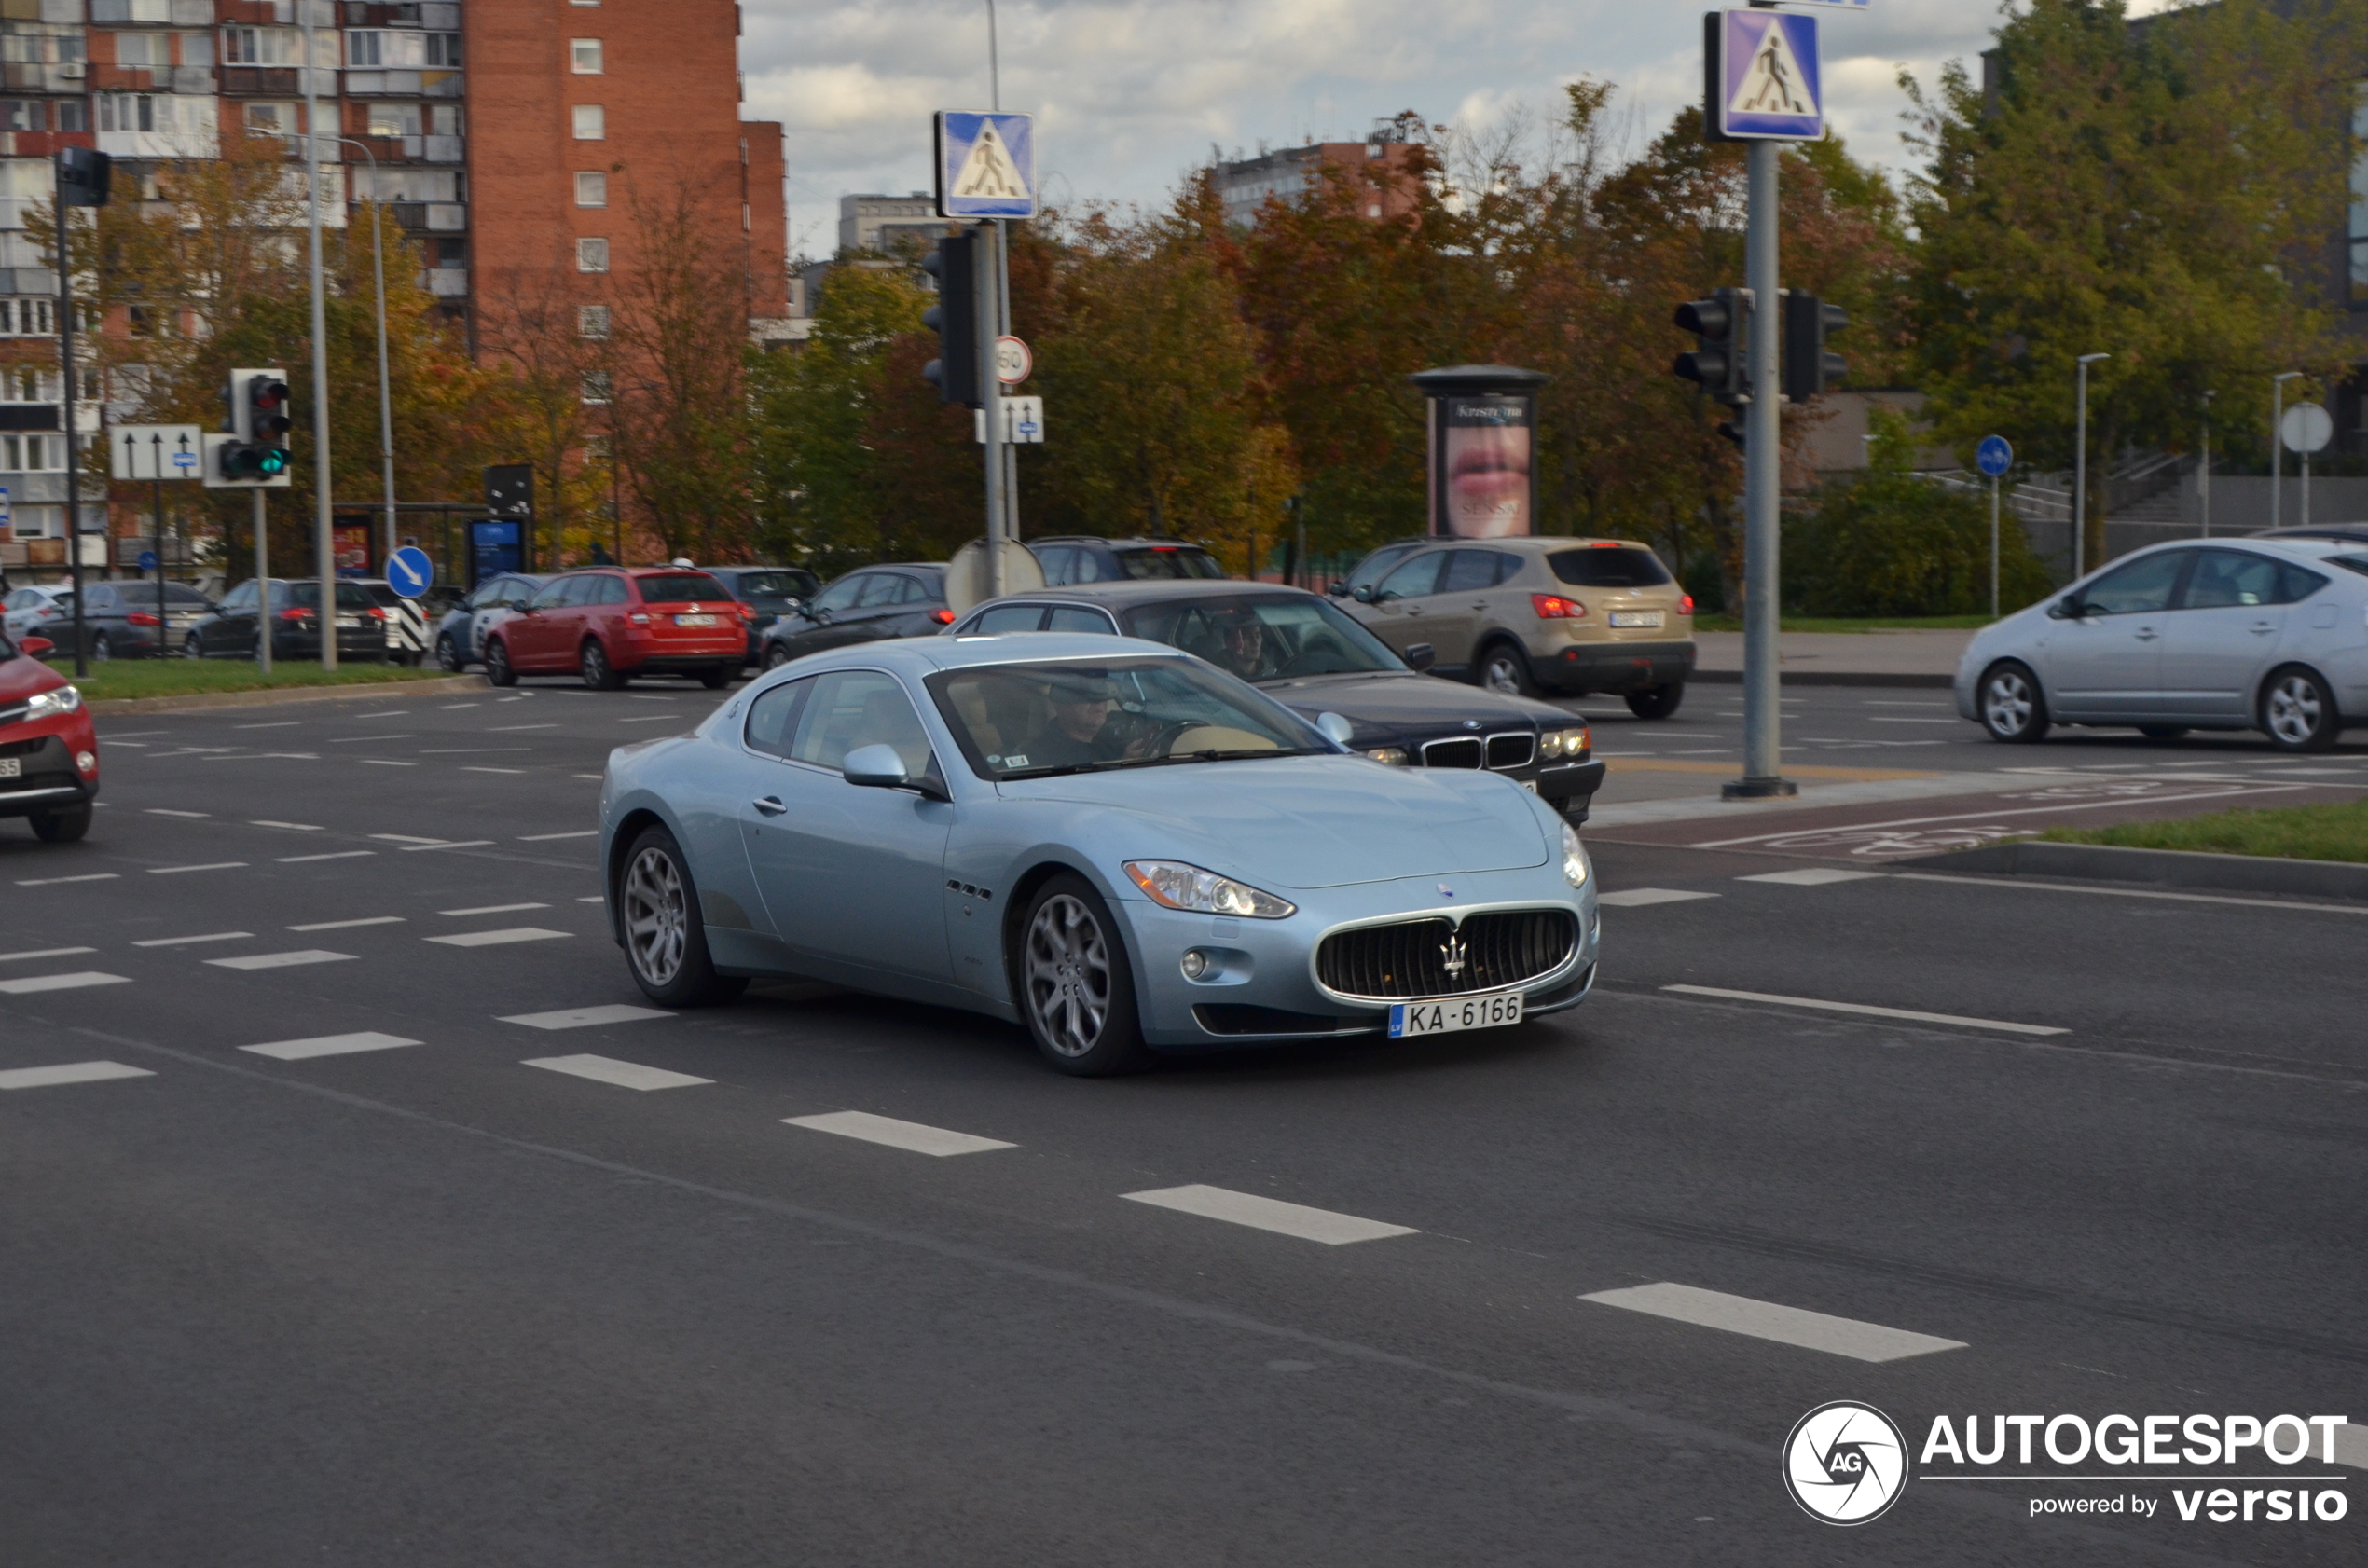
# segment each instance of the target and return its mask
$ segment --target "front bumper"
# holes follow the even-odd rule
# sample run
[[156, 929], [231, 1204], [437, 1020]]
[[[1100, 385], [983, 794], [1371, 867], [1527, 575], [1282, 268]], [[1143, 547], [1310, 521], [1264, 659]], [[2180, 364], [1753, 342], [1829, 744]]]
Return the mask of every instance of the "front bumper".
[[93, 800], [98, 792], [98, 774], [82, 775], [73, 762], [78, 751], [96, 755], [95, 733], [85, 713], [46, 722], [47, 734], [21, 735], [20, 725], [0, 726], [0, 758], [19, 763], [20, 777], [0, 778], [0, 818], [14, 818], [67, 808]]
[[1533, 657], [1533, 676], [1540, 684], [1571, 694], [1589, 692], [1624, 693], [1687, 681], [1697, 664], [1696, 645], [1691, 641], [1612, 641], [1571, 643], [1546, 656]]

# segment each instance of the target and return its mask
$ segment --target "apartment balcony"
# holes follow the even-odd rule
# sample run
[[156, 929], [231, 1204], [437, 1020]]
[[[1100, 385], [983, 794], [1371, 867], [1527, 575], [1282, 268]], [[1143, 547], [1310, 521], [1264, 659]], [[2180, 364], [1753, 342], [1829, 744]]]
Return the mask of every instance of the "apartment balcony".
[[186, 95], [212, 96], [216, 90], [213, 69], [202, 66], [152, 68], [95, 64], [89, 67], [89, 86], [92, 90], [178, 93]]
[[402, 227], [410, 232], [458, 233], [467, 230], [467, 207], [461, 203], [395, 201], [387, 204], [387, 211]]
[[[149, 24], [180, 27], [210, 27], [215, 21], [214, 0], [89, 0], [88, 21], [100, 25]], [[52, 0], [43, 7], [45, 12], [66, 10], [76, 13], [64, 16], [44, 15], [42, 21], [82, 21], [78, 6], [68, 0], [62, 6]]]
[[344, 73], [346, 95], [353, 97], [420, 97], [459, 99], [463, 95], [463, 73], [455, 69], [349, 70]]
[[64, 64], [7, 62], [0, 65], [0, 83], [12, 92], [32, 92], [77, 95], [87, 90], [88, 66], [79, 62]]
[[438, 268], [427, 269], [424, 275], [429, 293], [439, 297], [465, 297], [469, 292], [469, 272], [465, 268]]
[[418, 162], [458, 164], [464, 160], [463, 139], [458, 136], [441, 135], [371, 135], [354, 138], [381, 164]]
[[89, 147], [95, 145], [94, 132], [19, 131], [15, 132], [0, 132], [0, 157], [48, 158], [61, 148], [68, 145]]
[[408, 3], [374, 3], [370, 0], [346, 0], [342, 7], [345, 26], [369, 28], [417, 27], [434, 31], [457, 31], [461, 29], [460, 6], [452, 0], [412, 0]]
[[298, 70], [294, 67], [270, 67], [248, 65], [226, 65], [219, 68], [221, 89], [227, 95], [253, 95], [280, 98], [300, 97], [302, 91]]

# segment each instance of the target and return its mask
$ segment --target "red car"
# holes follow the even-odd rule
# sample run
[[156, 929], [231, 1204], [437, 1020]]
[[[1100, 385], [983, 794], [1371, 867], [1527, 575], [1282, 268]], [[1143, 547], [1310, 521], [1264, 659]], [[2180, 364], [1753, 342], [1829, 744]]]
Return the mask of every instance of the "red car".
[[63, 844], [82, 839], [90, 824], [98, 784], [97, 743], [93, 722], [77, 689], [37, 658], [54, 646], [46, 637], [27, 636], [17, 641], [0, 634], [0, 817], [26, 817], [42, 841]]
[[516, 612], [489, 630], [484, 656], [489, 681], [506, 687], [525, 674], [577, 674], [589, 688], [613, 690], [639, 674], [695, 675], [709, 689], [722, 688], [737, 674], [745, 657], [750, 612], [711, 575], [679, 568], [584, 570], [557, 575], [530, 597], [508, 605]]

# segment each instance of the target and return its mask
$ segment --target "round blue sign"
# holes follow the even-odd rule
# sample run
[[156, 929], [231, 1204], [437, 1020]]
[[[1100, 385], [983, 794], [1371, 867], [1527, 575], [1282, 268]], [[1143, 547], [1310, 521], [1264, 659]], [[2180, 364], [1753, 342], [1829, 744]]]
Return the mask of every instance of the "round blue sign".
[[155, 571], [158, 564], [158, 555], [152, 551], [143, 551], [138, 557], [138, 570], [145, 572]]
[[2009, 442], [2002, 436], [1992, 435], [1983, 438], [1976, 447], [1976, 464], [1981, 474], [1994, 478], [2004, 475], [2013, 465], [2013, 450]]
[[434, 564], [426, 553], [416, 546], [405, 546], [392, 553], [388, 561], [387, 577], [390, 585], [398, 595], [406, 598], [418, 598], [425, 593], [434, 579]]

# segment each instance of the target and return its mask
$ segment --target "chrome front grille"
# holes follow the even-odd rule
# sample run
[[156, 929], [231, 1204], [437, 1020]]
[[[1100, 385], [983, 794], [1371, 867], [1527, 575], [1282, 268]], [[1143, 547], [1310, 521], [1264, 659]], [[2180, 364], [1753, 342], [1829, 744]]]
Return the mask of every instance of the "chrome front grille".
[[1494, 735], [1487, 739], [1487, 767], [1493, 770], [1509, 770], [1523, 767], [1534, 759], [1537, 740], [1534, 734], [1522, 732]]
[[1481, 740], [1476, 736], [1437, 740], [1426, 743], [1421, 749], [1424, 766], [1427, 767], [1478, 769], [1482, 766], [1483, 750]]
[[1342, 996], [1385, 999], [1444, 996], [1505, 988], [1550, 973], [1569, 958], [1577, 940], [1575, 917], [1565, 909], [1484, 912], [1466, 916], [1460, 925], [1437, 917], [1354, 928], [1328, 936], [1318, 947], [1317, 975], [1324, 985]]

